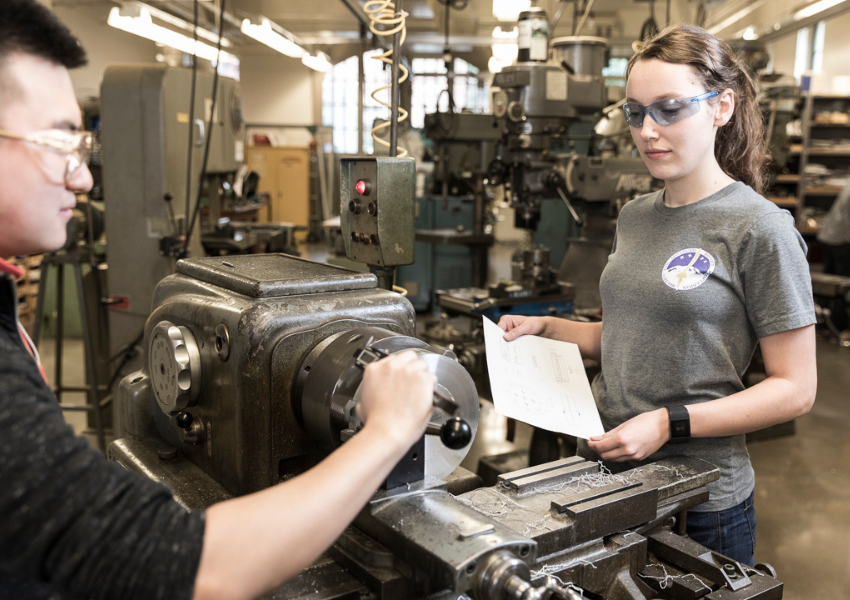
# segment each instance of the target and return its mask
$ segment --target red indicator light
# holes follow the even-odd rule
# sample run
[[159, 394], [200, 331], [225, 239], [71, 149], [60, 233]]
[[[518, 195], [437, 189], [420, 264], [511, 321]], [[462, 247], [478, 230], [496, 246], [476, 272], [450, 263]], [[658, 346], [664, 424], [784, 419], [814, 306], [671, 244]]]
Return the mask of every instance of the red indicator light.
[[368, 180], [361, 179], [357, 181], [355, 185], [355, 189], [358, 194], [363, 195], [368, 195], [370, 191], [371, 186]]

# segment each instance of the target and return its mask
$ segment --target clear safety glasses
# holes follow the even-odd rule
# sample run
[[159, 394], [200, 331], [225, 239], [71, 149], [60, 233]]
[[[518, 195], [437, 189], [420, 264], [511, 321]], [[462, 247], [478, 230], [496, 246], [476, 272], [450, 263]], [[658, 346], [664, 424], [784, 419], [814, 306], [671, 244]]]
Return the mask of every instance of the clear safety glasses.
[[630, 126], [638, 128], [643, 126], [644, 119], [647, 114], [659, 125], [664, 126], [672, 124], [696, 114], [699, 110], [699, 102], [717, 96], [722, 92], [717, 90], [690, 98], [661, 100], [647, 106], [631, 103], [623, 104], [623, 109], [626, 120]]
[[65, 154], [67, 158], [64, 179], [67, 185], [86, 162], [92, 150], [92, 133], [84, 131], [75, 132], [58, 129], [51, 129], [35, 132], [24, 136], [0, 130], [0, 137], [10, 139], [22, 141], [44, 147], [61, 154]]

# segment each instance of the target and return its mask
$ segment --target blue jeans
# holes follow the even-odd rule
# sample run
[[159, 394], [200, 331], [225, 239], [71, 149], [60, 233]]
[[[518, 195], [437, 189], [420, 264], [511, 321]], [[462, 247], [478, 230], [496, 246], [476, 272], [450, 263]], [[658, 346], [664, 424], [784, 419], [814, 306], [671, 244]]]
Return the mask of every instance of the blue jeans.
[[753, 566], [756, 541], [756, 523], [754, 507], [754, 491], [745, 501], [738, 505], [729, 509], [717, 512], [698, 512], [688, 511], [687, 516], [687, 533], [689, 537], [706, 547], [746, 565]]

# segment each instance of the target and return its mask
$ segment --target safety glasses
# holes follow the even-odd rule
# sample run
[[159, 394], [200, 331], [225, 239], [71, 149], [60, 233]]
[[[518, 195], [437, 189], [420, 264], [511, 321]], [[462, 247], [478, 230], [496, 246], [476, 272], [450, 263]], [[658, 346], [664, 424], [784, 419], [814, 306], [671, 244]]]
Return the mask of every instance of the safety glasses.
[[694, 115], [699, 111], [699, 103], [720, 94], [720, 89], [690, 98], [661, 100], [647, 106], [631, 103], [623, 104], [623, 109], [626, 120], [630, 126], [638, 128], [643, 126], [644, 119], [647, 114], [659, 125], [664, 126], [672, 124]]
[[52, 129], [35, 132], [24, 136], [0, 130], [0, 137], [10, 139], [22, 141], [44, 147], [61, 154], [65, 154], [67, 158], [64, 179], [66, 183], [70, 183], [74, 176], [86, 162], [92, 150], [92, 133], [84, 131], [75, 132], [59, 129]]

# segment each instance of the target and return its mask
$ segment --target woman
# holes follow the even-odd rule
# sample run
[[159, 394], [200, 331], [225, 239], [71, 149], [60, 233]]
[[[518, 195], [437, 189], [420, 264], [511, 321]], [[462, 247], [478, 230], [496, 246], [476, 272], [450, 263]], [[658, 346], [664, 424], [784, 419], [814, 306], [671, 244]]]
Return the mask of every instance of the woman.
[[[620, 214], [614, 247], [600, 281], [604, 322], [592, 324], [549, 318], [503, 317], [500, 322], [508, 341], [528, 333], [576, 343], [584, 356], [601, 361], [601, 372], [591, 385], [607, 433], [579, 443], [579, 454], [623, 469], [670, 456], [691, 454], [719, 466], [721, 479], [709, 485], [710, 500], [688, 513], [687, 531], [697, 542], [751, 566], [755, 547], [754, 477], [743, 434], [797, 418], [810, 410], [816, 391], [814, 312], [804, 244], [789, 213], [763, 198], [762, 122], [751, 79], [722, 42], [702, 29], [688, 24], [669, 27], [639, 49], [628, 65], [625, 112], [636, 146], [653, 176], [665, 182], [664, 190], [639, 197], [626, 205]], [[768, 378], [747, 390], [741, 379], [759, 342]]]

